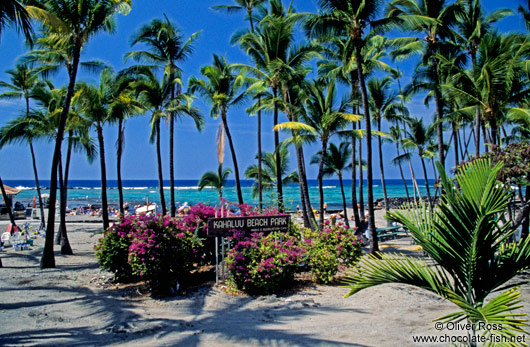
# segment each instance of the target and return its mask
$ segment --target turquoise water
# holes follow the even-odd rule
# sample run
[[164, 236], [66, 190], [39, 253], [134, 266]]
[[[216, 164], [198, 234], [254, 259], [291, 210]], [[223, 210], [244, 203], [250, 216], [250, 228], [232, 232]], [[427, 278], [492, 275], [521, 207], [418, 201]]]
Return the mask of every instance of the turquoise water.
[[[69, 182], [68, 201], [69, 207], [84, 206], [91, 204], [97, 204], [101, 202], [100, 180], [72, 180]], [[186, 202], [193, 204], [200, 202], [207, 204], [216, 205], [220, 200], [216, 189], [206, 188], [202, 191], [198, 191], [197, 180], [176, 180], [175, 200], [180, 204]], [[131, 205], [145, 203], [147, 198], [151, 202], [159, 203], [158, 180], [123, 180], [124, 198]], [[337, 209], [342, 208], [342, 197], [338, 180], [324, 180], [324, 195], [329, 209]], [[15, 201], [28, 202], [37, 194], [34, 181], [28, 180], [5, 180], [4, 184], [21, 189], [20, 193], [16, 196]], [[284, 189], [284, 198], [287, 209], [294, 210], [299, 202], [299, 185], [286, 185]], [[401, 180], [392, 179], [387, 181], [387, 192], [389, 197], [406, 197], [405, 189]], [[117, 205], [119, 200], [116, 180], [108, 180], [107, 196], [110, 204]], [[251, 189], [252, 181], [244, 180], [242, 184], [244, 202], [255, 205], [258, 201], [251, 196]], [[308, 180], [311, 203], [315, 208], [319, 203], [318, 186], [316, 180]], [[229, 181], [223, 192], [223, 196], [230, 201], [238, 201], [234, 181]], [[383, 198], [382, 188], [380, 180], [374, 180], [374, 199]], [[344, 186], [347, 204], [351, 207], [351, 180], [346, 180]], [[267, 206], [274, 198], [274, 191], [264, 192], [264, 201]], [[41, 182], [41, 193], [48, 193], [49, 181], [45, 180]], [[169, 206], [169, 182], [164, 182], [166, 202]], [[426, 196], [424, 181], [419, 180], [421, 194]], [[412, 182], [408, 180], [409, 192], [412, 195]], [[366, 202], [366, 181], [365, 183], [364, 196]]]

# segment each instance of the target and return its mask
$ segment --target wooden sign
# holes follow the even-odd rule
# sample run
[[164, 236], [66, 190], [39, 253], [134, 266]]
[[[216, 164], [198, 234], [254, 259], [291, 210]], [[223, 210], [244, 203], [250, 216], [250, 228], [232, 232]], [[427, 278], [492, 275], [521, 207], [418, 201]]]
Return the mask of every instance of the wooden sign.
[[234, 230], [240, 230], [248, 234], [256, 232], [259, 232], [267, 234], [273, 232], [287, 232], [290, 224], [290, 215], [272, 215], [270, 216], [238, 217], [212, 218], [208, 220], [208, 237], [222, 237], [231, 236]]

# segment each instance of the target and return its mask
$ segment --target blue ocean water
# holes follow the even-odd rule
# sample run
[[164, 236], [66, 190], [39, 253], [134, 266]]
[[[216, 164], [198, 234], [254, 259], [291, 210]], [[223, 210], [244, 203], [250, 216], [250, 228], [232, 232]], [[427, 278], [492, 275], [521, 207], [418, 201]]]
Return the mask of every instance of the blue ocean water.
[[[197, 184], [198, 180], [176, 180], [175, 200], [180, 204], [186, 202], [190, 204], [202, 203], [214, 205], [219, 203], [218, 191], [210, 187], [198, 192]], [[72, 207], [101, 203], [101, 189], [99, 180], [69, 180], [68, 205]], [[158, 180], [123, 180], [124, 198], [131, 205], [145, 203], [148, 198], [150, 202], [159, 203]], [[329, 209], [342, 209], [342, 198], [339, 180], [324, 180], [324, 195]], [[16, 196], [15, 201], [27, 202], [37, 195], [34, 180], [4, 180], [4, 184], [21, 189], [20, 193]], [[284, 198], [287, 209], [295, 209], [300, 200], [298, 184], [284, 186]], [[405, 197], [406, 195], [402, 180], [398, 179], [388, 179], [387, 184], [387, 192], [389, 197]], [[119, 199], [116, 179], [107, 181], [107, 195], [110, 204], [118, 205]], [[251, 196], [251, 188], [253, 181], [249, 180], [242, 180], [243, 200], [249, 204], [255, 205], [259, 202]], [[311, 203], [315, 207], [319, 204], [318, 185], [316, 180], [308, 180]], [[223, 196], [230, 201], [237, 201], [235, 183], [232, 179], [223, 190]], [[347, 204], [351, 207], [351, 180], [344, 180], [344, 187]], [[382, 198], [383, 194], [380, 180], [374, 180], [374, 199]], [[266, 205], [275, 199], [275, 191], [265, 191], [264, 196], [264, 201]], [[49, 193], [50, 180], [41, 180], [41, 193]], [[166, 202], [169, 206], [169, 181], [164, 181], [164, 189]], [[424, 181], [418, 180], [419, 187], [422, 195], [426, 196]], [[412, 194], [412, 181], [408, 180], [407, 184], [409, 188], [409, 193]], [[364, 199], [367, 200], [366, 193], [366, 180], [364, 186]]]

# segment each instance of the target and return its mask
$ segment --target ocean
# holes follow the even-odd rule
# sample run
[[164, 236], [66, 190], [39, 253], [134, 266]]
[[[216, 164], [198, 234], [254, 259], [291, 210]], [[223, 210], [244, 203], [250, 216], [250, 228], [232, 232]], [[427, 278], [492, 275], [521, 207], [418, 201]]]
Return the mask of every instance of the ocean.
[[[175, 180], [175, 198], [179, 205], [187, 201], [191, 205], [201, 202], [205, 204], [215, 205], [219, 203], [218, 191], [213, 188], [207, 188], [198, 192], [197, 184], [198, 180]], [[101, 203], [101, 189], [99, 180], [69, 180], [68, 203], [69, 208]], [[124, 198], [130, 205], [145, 204], [146, 200], [159, 204], [158, 180], [122, 180], [124, 191]], [[329, 209], [342, 209], [342, 199], [339, 180], [324, 180], [324, 197]], [[4, 180], [4, 184], [21, 189], [20, 193], [16, 195], [15, 200], [27, 203], [37, 194], [34, 180]], [[288, 210], [294, 210], [299, 203], [299, 186], [294, 184], [284, 186], [284, 201]], [[401, 179], [388, 179], [387, 184], [387, 193], [389, 197], [404, 197], [407, 196]], [[107, 193], [109, 204], [117, 206], [119, 202], [117, 180], [107, 180]], [[243, 196], [245, 203], [255, 205], [259, 202], [251, 197], [251, 188], [253, 181], [249, 180], [242, 180]], [[319, 205], [318, 185], [316, 180], [308, 180], [310, 197], [312, 203], [315, 208]], [[235, 182], [230, 179], [223, 191], [223, 196], [229, 201], [237, 201]], [[381, 180], [374, 180], [374, 199], [383, 198]], [[351, 207], [351, 180], [344, 180], [344, 186], [347, 204]], [[269, 206], [275, 197], [275, 191], [264, 191], [264, 204]], [[50, 180], [40, 180], [42, 194], [49, 193]], [[164, 189], [166, 202], [169, 208], [169, 181], [164, 181]], [[418, 180], [421, 193], [426, 196], [424, 180]], [[412, 197], [412, 181], [408, 180], [409, 193]], [[364, 198], [367, 202], [366, 191], [366, 180], [364, 186]], [[433, 187], [431, 192], [435, 192]]]

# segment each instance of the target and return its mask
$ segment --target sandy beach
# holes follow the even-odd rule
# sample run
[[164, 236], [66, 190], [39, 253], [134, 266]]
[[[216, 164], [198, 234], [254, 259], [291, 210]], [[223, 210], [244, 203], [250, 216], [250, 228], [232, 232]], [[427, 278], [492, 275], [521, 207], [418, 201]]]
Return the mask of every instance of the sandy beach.
[[[72, 221], [68, 224], [70, 240], [75, 256], [62, 256], [56, 251], [56, 269], [39, 270], [39, 264], [44, 238], [39, 238], [31, 250], [19, 251], [7, 248], [0, 253], [4, 267], [0, 284], [0, 345], [10, 346], [53, 345], [83, 346], [94, 345], [134, 345], [225, 346], [321, 346], [334, 345], [357, 346], [403, 346], [450, 345], [444, 344], [413, 343], [413, 336], [465, 335], [462, 331], [437, 331], [432, 320], [445, 314], [456, 311], [455, 306], [424, 291], [401, 285], [385, 285], [365, 290], [349, 298], [342, 298], [349, 291], [339, 285], [318, 285], [306, 283], [285, 294], [259, 297], [228, 295], [221, 286], [216, 287], [212, 281], [188, 291], [186, 295], [160, 299], [152, 298], [142, 286], [113, 283], [111, 275], [98, 269], [93, 249], [99, 237], [100, 225], [93, 223], [77, 223]], [[420, 256], [408, 238], [386, 241], [381, 245], [384, 251], [402, 251]], [[530, 285], [526, 284], [522, 287], [522, 302], [527, 305], [521, 312], [530, 313]], [[530, 276], [527, 272], [517, 279], [528, 281]], [[2, 222], [1, 229], [5, 228], [7, 222]]]

